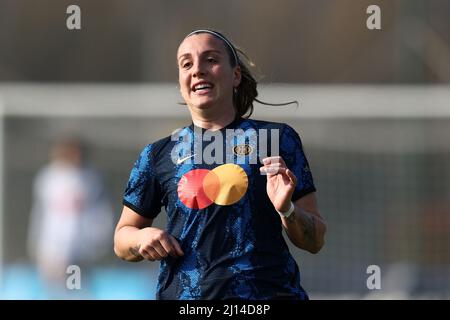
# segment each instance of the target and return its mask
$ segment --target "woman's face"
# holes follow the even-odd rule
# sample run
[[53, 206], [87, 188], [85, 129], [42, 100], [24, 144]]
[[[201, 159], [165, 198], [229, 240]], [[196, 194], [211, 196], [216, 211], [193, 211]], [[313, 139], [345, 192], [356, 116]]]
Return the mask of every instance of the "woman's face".
[[184, 40], [179, 47], [177, 57], [179, 72], [179, 78], [180, 90], [183, 98], [189, 107], [194, 108], [205, 109], [216, 108], [221, 109], [229, 107], [231, 113], [233, 110], [233, 88], [239, 85], [241, 76], [239, 67], [232, 67], [230, 64], [230, 59], [224, 44], [221, 40], [210, 34], [206, 33], [192, 35]]

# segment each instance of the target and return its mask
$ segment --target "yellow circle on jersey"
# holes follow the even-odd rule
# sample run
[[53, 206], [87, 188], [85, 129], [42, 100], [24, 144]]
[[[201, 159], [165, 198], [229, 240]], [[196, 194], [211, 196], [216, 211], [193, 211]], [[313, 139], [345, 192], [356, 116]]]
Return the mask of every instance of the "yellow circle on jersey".
[[203, 181], [203, 188], [206, 196], [215, 203], [219, 205], [230, 205], [240, 200], [246, 192], [248, 187], [248, 177], [244, 170], [239, 165], [233, 164], [225, 164], [219, 166], [208, 172]]

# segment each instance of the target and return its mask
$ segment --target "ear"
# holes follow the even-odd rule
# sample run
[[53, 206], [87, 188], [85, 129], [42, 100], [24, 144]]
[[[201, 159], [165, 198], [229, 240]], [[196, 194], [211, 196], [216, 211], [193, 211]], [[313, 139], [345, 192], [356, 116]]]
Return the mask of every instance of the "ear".
[[241, 81], [241, 70], [240, 66], [238, 66], [234, 68], [234, 79], [233, 83], [234, 87], [238, 87]]

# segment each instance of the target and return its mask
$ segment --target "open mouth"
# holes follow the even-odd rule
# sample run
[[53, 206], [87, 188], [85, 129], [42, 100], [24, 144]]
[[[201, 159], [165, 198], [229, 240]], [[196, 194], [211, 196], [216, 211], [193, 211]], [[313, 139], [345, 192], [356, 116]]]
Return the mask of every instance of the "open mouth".
[[213, 86], [211, 83], [207, 82], [201, 82], [196, 84], [192, 87], [192, 91], [195, 93], [205, 93], [210, 91], [213, 87]]

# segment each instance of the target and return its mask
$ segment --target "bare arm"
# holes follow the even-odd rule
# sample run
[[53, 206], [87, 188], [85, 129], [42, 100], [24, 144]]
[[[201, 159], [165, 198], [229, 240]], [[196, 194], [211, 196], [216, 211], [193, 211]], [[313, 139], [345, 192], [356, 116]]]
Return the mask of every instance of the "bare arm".
[[[326, 230], [325, 222], [318, 210], [316, 197], [314, 192], [308, 194], [297, 200], [294, 204], [294, 212], [287, 218], [281, 216], [283, 226], [287, 233], [289, 238], [293, 244], [299, 248], [306, 250], [312, 253], [318, 253], [324, 244], [324, 237]], [[287, 212], [291, 205], [291, 199], [297, 182], [297, 178], [292, 171], [287, 168], [284, 160], [279, 156], [273, 156], [263, 159], [264, 166], [260, 168], [261, 172], [267, 174], [267, 193], [275, 209], [280, 212]]]
[[182, 256], [183, 253], [179, 244], [175, 238], [165, 231], [157, 228], [152, 227], [153, 219], [145, 218], [124, 205], [121, 217], [115, 230], [114, 241], [114, 250], [117, 256], [124, 260], [134, 262], [146, 259], [152, 261], [161, 260], [170, 255], [174, 257]]
[[326, 224], [317, 207], [317, 202], [315, 193], [311, 193], [297, 200], [294, 204], [295, 211], [291, 215], [289, 218], [281, 217], [283, 226], [289, 238], [293, 244], [299, 248], [306, 250], [312, 253], [318, 253], [324, 244], [324, 238], [326, 231]]

